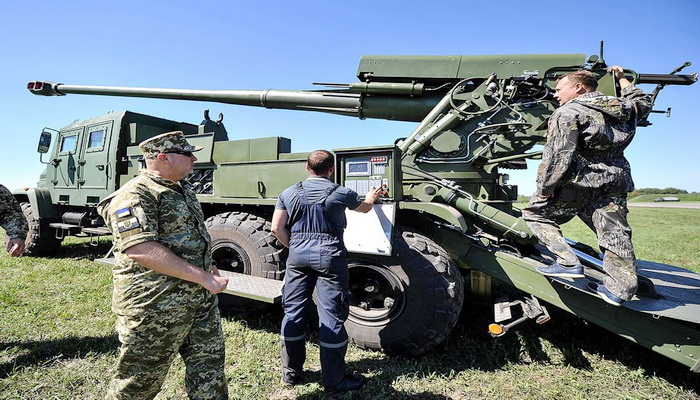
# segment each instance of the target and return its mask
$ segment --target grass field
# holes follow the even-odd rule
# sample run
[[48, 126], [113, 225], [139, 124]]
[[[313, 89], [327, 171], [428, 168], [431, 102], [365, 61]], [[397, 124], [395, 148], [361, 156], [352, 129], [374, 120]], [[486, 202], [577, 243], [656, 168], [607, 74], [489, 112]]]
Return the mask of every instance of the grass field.
[[[347, 359], [351, 369], [364, 373], [372, 378], [365, 389], [346, 397], [358, 399], [700, 399], [700, 375], [688, 372], [686, 367], [561, 311], [550, 309], [554, 320], [542, 326], [526, 322], [502, 338], [493, 339], [485, 332], [493, 314], [489, 305], [467, 303], [456, 327], [446, 342], [428, 354], [415, 358], [392, 357], [350, 346]], [[114, 318], [110, 310], [111, 275], [108, 268], [90, 261], [94, 256], [105, 253], [108, 247], [92, 248], [82, 240], [66, 243], [62, 259], [9, 258], [1, 251], [0, 259], [0, 399], [98, 399], [103, 397], [115, 364], [118, 342], [113, 328]], [[310, 399], [322, 398], [317, 347], [311, 337], [307, 367], [313, 372], [309, 383], [288, 390], [279, 385], [279, 347], [278, 331], [282, 313], [278, 306], [254, 310], [236, 309], [224, 313], [223, 326], [226, 339], [227, 376], [231, 398], [250, 399], [287, 398]], [[700, 272], [700, 210], [632, 209], [630, 216], [638, 257], [678, 265]], [[185, 399], [183, 384], [184, 366], [178, 358], [174, 364], [158, 399]], [[566, 234], [576, 240], [594, 244], [593, 235], [578, 221], [564, 227]]]

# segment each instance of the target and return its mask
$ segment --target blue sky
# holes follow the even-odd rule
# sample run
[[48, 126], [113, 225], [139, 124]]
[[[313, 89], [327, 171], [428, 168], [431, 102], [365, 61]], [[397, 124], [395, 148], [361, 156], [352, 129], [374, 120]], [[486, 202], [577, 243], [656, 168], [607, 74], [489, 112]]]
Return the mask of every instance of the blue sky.
[[[598, 53], [600, 40], [605, 40], [605, 61], [644, 73], [667, 73], [687, 60], [694, 63], [686, 72], [700, 71], [700, 3], [696, 0], [675, 0], [644, 2], [589, 3], [558, 1], [375, 1], [369, 2], [307, 1], [75, 1], [7, 1], [0, 3], [0, 139], [0, 182], [12, 189], [35, 185], [43, 167], [35, 150], [42, 127], [61, 128], [78, 119], [87, 119], [111, 111], [127, 110], [199, 124], [204, 109], [209, 108], [213, 117], [222, 111], [230, 138], [284, 136], [292, 139], [292, 151], [389, 144], [413, 131], [414, 123], [367, 120], [308, 112], [263, 109], [212, 103], [70, 95], [63, 97], [36, 97], [25, 90], [28, 80], [46, 80], [71, 84], [169, 87], [195, 89], [314, 89], [311, 82], [352, 82], [362, 54], [428, 55], [550, 53]], [[637, 187], [677, 187], [700, 192], [698, 165], [700, 136], [695, 118], [700, 111], [700, 83], [690, 87], [667, 87], [658, 98], [655, 109], [672, 108], [671, 119], [657, 113], [650, 118], [654, 126], [641, 129], [627, 152]], [[537, 162], [530, 162], [528, 171], [511, 173], [511, 183], [518, 184], [521, 194], [532, 194]]]

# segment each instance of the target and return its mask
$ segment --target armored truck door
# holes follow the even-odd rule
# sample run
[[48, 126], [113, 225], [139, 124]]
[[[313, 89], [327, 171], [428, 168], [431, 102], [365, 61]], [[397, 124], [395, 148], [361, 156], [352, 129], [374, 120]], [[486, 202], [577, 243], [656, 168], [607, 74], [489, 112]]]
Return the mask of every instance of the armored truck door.
[[109, 178], [114, 174], [113, 168], [114, 166], [110, 164], [109, 151], [112, 128], [112, 121], [102, 123], [88, 126], [87, 125], [80, 152], [79, 167], [79, 178], [78, 182], [79, 186], [82, 190], [81, 197], [87, 203], [95, 203], [105, 196]]
[[51, 182], [56, 189], [76, 189], [78, 184], [78, 172], [79, 146], [81, 142], [84, 128], [82, 127], [61, 132], [59, 138], [58, 149], [56, 153], [56, 157], [51, 162], [54, 168], [53, 175], [50, 171], [47, 176], [51, 177]]

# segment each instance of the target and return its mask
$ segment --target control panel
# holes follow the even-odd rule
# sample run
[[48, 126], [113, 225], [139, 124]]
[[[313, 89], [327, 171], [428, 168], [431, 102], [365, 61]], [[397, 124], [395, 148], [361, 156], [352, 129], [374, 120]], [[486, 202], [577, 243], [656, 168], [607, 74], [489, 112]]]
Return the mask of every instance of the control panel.
[[384, 200], [390, 200], [395, 198], [395, 178], [394, 147], [381, 149], [345, 150], [336, 150], [337, 160], [338, 164], [337, 170], [339, 174], [338, 179], [340, 184], [353, 190], [363, 196], [373, 188], [381, 188], [380, 197]]

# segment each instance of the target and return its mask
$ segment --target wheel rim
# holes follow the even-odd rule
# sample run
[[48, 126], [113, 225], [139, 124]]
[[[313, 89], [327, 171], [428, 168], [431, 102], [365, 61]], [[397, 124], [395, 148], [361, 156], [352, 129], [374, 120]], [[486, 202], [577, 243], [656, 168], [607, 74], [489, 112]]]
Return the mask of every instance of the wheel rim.
[[376, 326], [383, 325], [400, 314], [405, 306], [405, 294], [403, 282], [390, 269], [383, 265], [378, 265], [364, 261], [350, 261], [349, 266], [349, 287], [351, 294], [350, 314], [348, 319], [359, 324], [370, 326]]
[[239, 273], [250, 274], [251, 272], [251, 263], [249, 258], [243, 248], [236, 243], [227, 241], [214, 244], [212, 248], [212, 257], [214, 262], [218, 269]]

